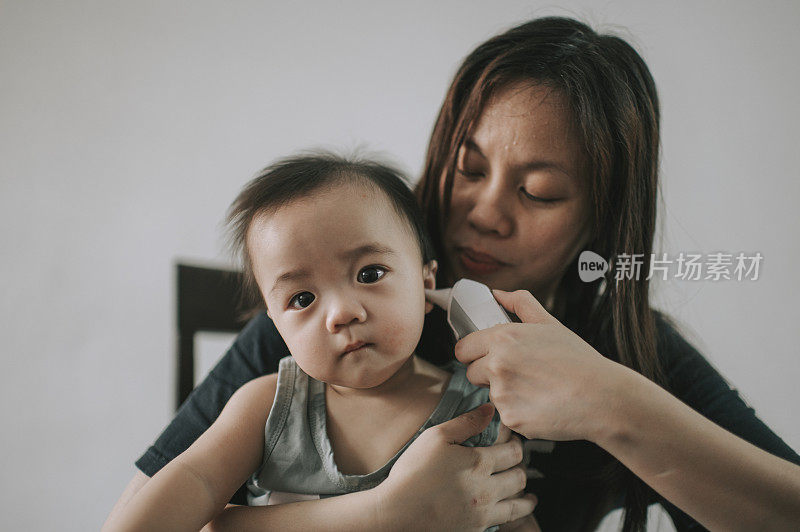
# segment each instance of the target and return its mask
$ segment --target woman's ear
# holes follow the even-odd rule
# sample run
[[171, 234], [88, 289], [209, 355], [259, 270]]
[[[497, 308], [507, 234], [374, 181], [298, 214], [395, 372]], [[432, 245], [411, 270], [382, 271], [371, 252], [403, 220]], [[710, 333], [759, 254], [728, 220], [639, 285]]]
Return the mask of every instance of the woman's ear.
[[[423, 280], [424, 288], [432, 290], [436, 288], [436, 273], [438, 269], [437, 261], [432, 260], [423, 266]], [[425, 314], [429, 313], [434, 307], [434, 305], [426, 300], [425, 307]]]

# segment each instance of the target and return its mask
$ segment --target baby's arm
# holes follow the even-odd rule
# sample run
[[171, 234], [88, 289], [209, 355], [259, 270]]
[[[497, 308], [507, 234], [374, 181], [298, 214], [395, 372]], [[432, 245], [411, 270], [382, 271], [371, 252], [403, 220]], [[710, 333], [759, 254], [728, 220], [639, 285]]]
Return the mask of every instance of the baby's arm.
[[226, 503], [251, 473], [257, 469], [263, 456], [265, 422], [276, 391], [277, 376], [273, 374], [258, 378], [241, 387], [230, 399], [218, 418], [195, 443], [151, 478], [114, 519], [106, 523], [105, 530], [199, 530], [225, 508]]

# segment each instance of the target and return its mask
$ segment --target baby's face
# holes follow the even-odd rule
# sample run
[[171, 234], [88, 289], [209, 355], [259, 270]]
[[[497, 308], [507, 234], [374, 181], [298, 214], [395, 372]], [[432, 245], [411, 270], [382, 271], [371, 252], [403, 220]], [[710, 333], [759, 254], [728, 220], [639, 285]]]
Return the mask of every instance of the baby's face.
[[421, 335], [425, 311], [424, 288], [434, 288], [434, 271], [423, 265], [417, 240], [383, 194], [361, 185], [340, 185], [292, 202], [274, 213], [255, 217], [247, 236], [255, 276], [271, 317], [299, 366], [312, 377], [331, 384], [353, 388], [371, 388], [385, 382], [409, 359]]

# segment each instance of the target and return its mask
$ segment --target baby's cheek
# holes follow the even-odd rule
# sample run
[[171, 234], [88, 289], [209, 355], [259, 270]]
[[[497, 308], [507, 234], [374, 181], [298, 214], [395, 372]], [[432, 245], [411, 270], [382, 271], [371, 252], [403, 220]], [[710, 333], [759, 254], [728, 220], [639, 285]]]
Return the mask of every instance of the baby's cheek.
[[406, 355], [410, 353], [418, 343], [422, 328], [422, 321], [418, 322], [407, 317], [399, 317], [393, 320], [389, 320], [383, 331], [383, 335], [384, 339], [391, 350], [399, 354]]
[[287, 342], [290, 352], [300, 368], [306, 373], [316, 379], [325, 381], [329, 379], [331, 368], [331, 353], [327, 350], [313, 341], [312, 337], [304, 337], [305, 341], [291, 342]]

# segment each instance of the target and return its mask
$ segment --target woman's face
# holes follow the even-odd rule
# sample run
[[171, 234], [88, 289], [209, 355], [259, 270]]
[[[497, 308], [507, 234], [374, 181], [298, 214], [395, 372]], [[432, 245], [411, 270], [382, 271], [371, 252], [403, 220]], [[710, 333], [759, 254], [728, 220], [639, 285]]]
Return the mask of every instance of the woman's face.
[[490, 99], [476, 125], [459, 151], [452, 193], [451, 207], [444, 234], [445, 251], [450, 258], [455, 278], [470, 278], [502, 290], [528, 289], [545, 305], [568, 265], [588, 240], [590, 225], [590, 205], [582, 152], [578, 135], [573, 126], [567, 100], [559, 91], [540, 85], [511, 84]]

